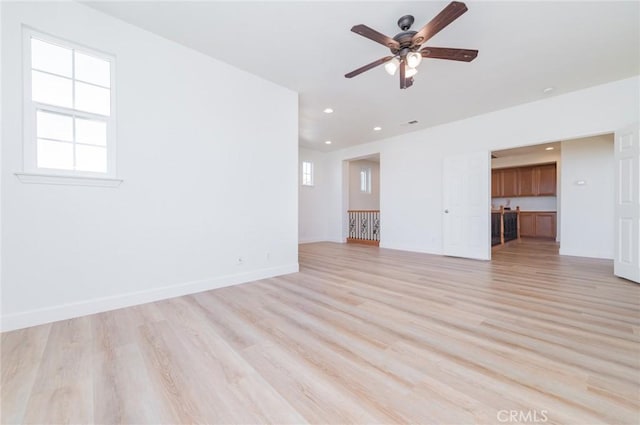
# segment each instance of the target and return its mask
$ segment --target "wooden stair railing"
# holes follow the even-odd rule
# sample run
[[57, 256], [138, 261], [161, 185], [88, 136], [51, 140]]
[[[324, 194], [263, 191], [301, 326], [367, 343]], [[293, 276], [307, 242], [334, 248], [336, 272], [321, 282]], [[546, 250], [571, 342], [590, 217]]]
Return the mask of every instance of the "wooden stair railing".
[[510, 240], [520, 239], [520, 208], [517, 206], [515, 211], [505, 210], [502, 205], [499, 210], [492, 211], [492, 246], [503, 245]]
[[347, 243], [356, 243], [379, 246], [380, 238], [380, 210], [347, 210], [349, 227], [348, 234]]

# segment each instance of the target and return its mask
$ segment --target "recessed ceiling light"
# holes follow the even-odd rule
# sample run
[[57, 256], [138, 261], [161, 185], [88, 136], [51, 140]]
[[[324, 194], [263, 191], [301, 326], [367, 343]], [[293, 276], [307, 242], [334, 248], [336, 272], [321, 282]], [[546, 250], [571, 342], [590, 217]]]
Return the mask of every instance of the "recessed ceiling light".
[[375, 131], [380, 131], [382, 128], [378, 126], [377, 126], [372, 129]]
[[328, 140], [324, 142], [326, 143], [325, 144], [329, 145], [332, 144], [332, 141]]
[[554, 150], [554, 147], [546, 147], [545, 150], [548, 151]]
[[331, 108], [325, 108], [323, 112], [327, 114], [330, 114], [334, 112], [335, 111]]
[[549, 94], [553, 92], [554, 90], [554, 88], [552, 87], [548, 87], [544, 89], [543, 88], [543, 93], [545, 94]]

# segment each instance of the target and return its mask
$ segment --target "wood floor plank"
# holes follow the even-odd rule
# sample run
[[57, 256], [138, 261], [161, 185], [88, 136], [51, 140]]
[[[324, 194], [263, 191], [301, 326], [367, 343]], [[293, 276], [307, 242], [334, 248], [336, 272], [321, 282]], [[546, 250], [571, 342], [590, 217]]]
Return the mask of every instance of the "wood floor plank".
[[[219, 401], [215, 404], [224, 405], [224, 422], [293, 424], [304, 422], [304, 418], [294, 410], [284, 398], [264, 380], [262, 376], [243, 358], [240, 351], [236, 350], [211, 328], [202, 326], [202, 322], [207, 320], [208, 316], [195, 307], [194, 297], [184, 297], [168, 301], [173, 305], [167, 312], [167, 319], [181, 343], [177, 350], [189, 352], [188, 363], [198, 365], [197, 375], [191, 378], [198, 381], [200, 389]], [[181, 367], [188, 370], [193, 368], [186, 364]], [[241, 418], [240, 413], [246, 415]]]
[[37, 376], [26, 408], [23, 423], [32, 424], [55, 423], [94, 423], [93, 400], [92, 328], [89, 317], [80, 318], [53, 323], [47, 339], [47, 344], [38, 368]]
[[1, 347], [0, 354], [1, 384], [0, 398], [2, 402], [0, 408], [0, 423], [22, 423], [28, 400], [29, 400], [46, 345], [51, 327], [51, 323], [46, 325], [38, 326], [2, 334], [0, 343]]
[[94, 377], [93, 383], [94, 407], [94, 418], [96, 423], [108, 424], [153, 422], [158, 423], [173, 423], [172, 414], [161, 401], [161, 395], [148, 376], [145, 361], [136, 342], [138, 325], [134, 317], [135, 309], [127, 309], [118, 314], [104, 313], [92, 316]]
[[612, 276], [612, 261], [560, 256], [555, 242], [523, 240], [495, 251], [491, 263], [348, 244], [320, 243], [300, 245], [300, 272], [255, 282], [2, 334], [1, 415], [1, 423], [211, 423], [344, 424], [348, 423], [501, 424], [500, 412], [544, 413], [547, 424], [640, 424], [640, 285]]

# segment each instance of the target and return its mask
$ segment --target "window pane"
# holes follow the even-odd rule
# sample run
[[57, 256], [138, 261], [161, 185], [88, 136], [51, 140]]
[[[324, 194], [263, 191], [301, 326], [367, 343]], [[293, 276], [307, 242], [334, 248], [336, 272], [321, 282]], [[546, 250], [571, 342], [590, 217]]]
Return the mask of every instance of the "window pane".
[[73, 141], [73, 126], [72, 117], [64, 115], [41, 111], [37, 111], [37, 137], [42, 138], [55, 139], [69, 141]]
[[61, 77], [54, 76], [36, 71], [32, 71], [32, 99], [37, 102], [66, 107], [72, 107], [72, 89], [71, 80]]
[[311, 186], [313, 185], [313, 163], [308, 161], [303, 161], [302, 164], [302, 185]]
[[90, 56], [75, 51], [75, 77], [76, 79], [103, 86], [110, 87], [110, 64], [108, 61]]
[[107, 116], [110, 115], [110, 90], [79, 82], [75, 82], [75, 107], [76, 109], [103, 115]]
[[107, 160], [106, 149], [102, 147], [87, 146], [81, 145], [76, 145], [76, 170], [81, 171], [85, 171], [106, 173], [107, 169]]
[[39, 40], [31, 38], [31, 58], [32, 68], [41, 70], [69, 77], [72, 75], [72, 50]]
[[38, 168], [45, 168], [69, 170], [73, 170], [73, 146], [71, 143], [57, 142], [39, 139], [37, 145], [37, 164]]
[[76, 118], [76, 142], [97, 145], [106, 146], [107, 132], [107, 127], [106, 122], [101, 121]]

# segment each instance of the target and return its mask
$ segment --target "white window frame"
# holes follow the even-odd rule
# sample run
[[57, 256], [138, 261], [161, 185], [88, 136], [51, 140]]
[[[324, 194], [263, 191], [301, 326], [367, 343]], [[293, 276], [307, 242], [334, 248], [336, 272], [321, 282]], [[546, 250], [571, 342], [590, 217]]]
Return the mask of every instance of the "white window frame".
[[372, 191], [372, 171], [370, 167], [362, 167], [360, 173], [360, 192], [370, 194]]
[[[302, 176], [301, 180], [302, 184], [302, 186], [309, 187], [313, 187], [314, 185], [314, 163], [311, 161], [302, 161], [301, 170]], [[309, 173], [307, 174], [305, 172], [305, 164], [309, 164]], [[307, 182], [305, 179], [305, 175], [309, 176], [309, 180]]]
[[[99, 186], [118, 186], [122, 180], [117, 179], [116, 158], [116, 107], [115, 56], [107, 53], [37, 31], [23, 25], [23, 173], [15, 173], [20, 180], [27, 183], [68, 184]], [[86, 54], [110, 62], [110, 115], [106, 116], [80, 110], [41, 103], [32, 100], [31, 38], [33, 38]], [[37, 140], [36, 115], [38, 111], [61, 114], [67, 116], [82, 118], [106, 122], [107, 130], [106, 150], [107, 158], [107, 169], [106, 173], [97, 172], [43, 168], [37, 166]], [[72, 87], [74, 87], [75, 77], [75, 67], [72, 63]], [[69, 78], [53, 74], [63, 78]], [[74, 146], [78, 143], [74, 140]]]

